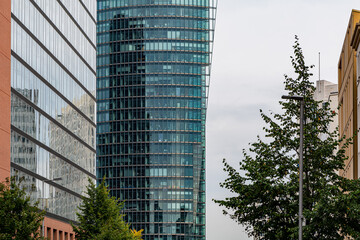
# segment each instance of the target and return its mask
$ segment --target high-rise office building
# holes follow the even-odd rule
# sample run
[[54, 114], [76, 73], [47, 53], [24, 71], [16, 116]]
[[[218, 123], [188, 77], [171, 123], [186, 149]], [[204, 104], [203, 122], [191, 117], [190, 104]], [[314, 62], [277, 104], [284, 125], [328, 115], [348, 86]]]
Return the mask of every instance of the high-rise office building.
[[1, 112], [0, 125], [1, 157], [0, 168], [1, 180], [10, 175], [16, 175], [25, 179], [24, 183], [32, 199], [40, 202], [40, 208], [46, 210], [45, 226], [44, 233], [50, 239], [73, 239], [72, 227], [68, 222], [76, 220], [76, 211], [89, 179], [95, 180], [95, 160], [96, 148], [95, 144], [96, 124], [96, 1], [92, 0], [25, 0], [8, 0], [0, 0], [0, 23], [1, 27], [0, 42], [0, 100]]
[[100, 180], [105, 175], [112, 195], [126, 201], [124, 211], [127, 220], [137, 230], [144, 229], [144, 240], [205, 240], [205, 126], [207, 103], [207, 92], [209, 83], [216, 1], [208, 0], [98, 0], [97, 51], [97, 98], [98, 102], [97, 141], [97, 176]]

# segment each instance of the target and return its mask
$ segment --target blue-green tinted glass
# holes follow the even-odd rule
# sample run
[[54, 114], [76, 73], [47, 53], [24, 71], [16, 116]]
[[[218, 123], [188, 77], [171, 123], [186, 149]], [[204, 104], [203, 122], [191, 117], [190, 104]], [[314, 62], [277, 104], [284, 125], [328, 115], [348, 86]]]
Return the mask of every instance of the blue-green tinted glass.
[[97, 48], [97, 175], [99, 180], [105, 175], [112, 194], [125, 202], [126, 219], [136, 230], [143, 229], [144, 240], [194, 240], [205, 240], [205, 126], [207, 99], [213, 37], [215, 2], [208, 0], [124, 0], [103, 1], [98, 1]]

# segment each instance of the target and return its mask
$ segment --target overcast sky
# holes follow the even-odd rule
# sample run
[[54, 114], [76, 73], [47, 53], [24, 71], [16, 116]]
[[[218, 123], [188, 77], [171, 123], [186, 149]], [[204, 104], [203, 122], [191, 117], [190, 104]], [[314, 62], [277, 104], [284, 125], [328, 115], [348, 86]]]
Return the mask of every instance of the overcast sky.
[[293, 75], [289, 57], [292, 53], [292, 46], [294, 42], [294, 35], [298, 35], [305, 55], [307, 65], [316, 64], [313, 81], [318, 80], [318, 52], [321, 52], [321, 79], [337, 83], [337, 65], [349, 18], [352, 9], [360, 9], [360, 1], [352, 0], [219, 0], [218, 7], [212, 73], [207, 121], [207, 240], [238, 240], [249, 239], [242, 226], [238, 225], [228, 217], [222, 215], [222, 208], [213, 203], [211, 199], [222, 199], [230, 195], [229, 191], [220, 188], [219, 183], [227, 177], [222, 170], [222, 159], [226, 158], [235, 168], [242, 159], [241, 151], [261, 133], [262, 123], [258, 109], [279, 111], [278, 102], [284, 92], [283, 88], [284, 74]]

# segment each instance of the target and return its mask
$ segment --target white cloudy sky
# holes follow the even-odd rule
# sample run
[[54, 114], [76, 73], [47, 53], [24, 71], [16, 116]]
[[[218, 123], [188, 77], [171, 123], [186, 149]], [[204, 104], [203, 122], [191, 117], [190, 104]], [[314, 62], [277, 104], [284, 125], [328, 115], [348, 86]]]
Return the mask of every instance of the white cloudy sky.
[[241, 159], [241, 151], [261, 133], [262, 122], [259, 115], [259, 108], [266, 111], [279, 109], [277, 103], [283, 93], [283, 74], [292, 74], [289, 57], [292, 53], [292, 46], [294, 42], [294, 34], [298, 35], [305, 54], [307, 64], [316, 64], [314, 82], [318, 77], [318, 52], [321, 52], [321, 79], [337, 82], [337, 65], [349, 18], [352, 9], [360, 9], [360, 2], [355, 0], [219, 0], [215, 40], [212, 74], [207, 122], [207, 240], [238, 240], [249, 239], [242, 226], [238, 225], [227, 217], [222, 215], [222, 209], [212, 202], [212, 198], [221, 199], [229, 195], [229, 191], [219, 188], [219, 182], [223, 181], [226, 177], [222, 170], [222, 159], [226, 158], [235, 167]]

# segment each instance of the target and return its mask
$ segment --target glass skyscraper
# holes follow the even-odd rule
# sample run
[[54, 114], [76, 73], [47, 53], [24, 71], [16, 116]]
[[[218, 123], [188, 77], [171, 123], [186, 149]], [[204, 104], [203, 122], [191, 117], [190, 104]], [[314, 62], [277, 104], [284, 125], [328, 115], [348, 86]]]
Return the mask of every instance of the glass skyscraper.
[[[76, 211], [88, 183], [88, 178], [95, 180], [96, 128], [96, 1], [90, 0], [64, 0], [60, 1], [50, 0], [11, 0], [11, 174], [23, 177], [33, 200], [39, 200], [40, 208], [46, 210], [46, 216], [64, 223], [76, 220]], [[66, 234], [58, 223], [51, 226], [47, 225], [45, 218], [46, 236], [52, 239], [62, 239], [69, 237], [71, 233], [71, 226], [67, 224]]]
[[212, 0], [98, 0], [97, 50], [97, 176], [99, 180], [105, 175], [113, 196], [125, 201], [126, 220], [137, 230], [144, 229], [144, 240], [205, 240], [205, 127], [208, 87], [209, 83], [216, 1]]

